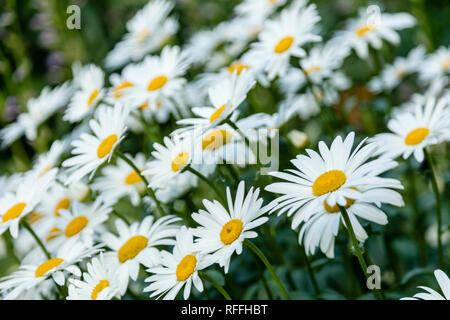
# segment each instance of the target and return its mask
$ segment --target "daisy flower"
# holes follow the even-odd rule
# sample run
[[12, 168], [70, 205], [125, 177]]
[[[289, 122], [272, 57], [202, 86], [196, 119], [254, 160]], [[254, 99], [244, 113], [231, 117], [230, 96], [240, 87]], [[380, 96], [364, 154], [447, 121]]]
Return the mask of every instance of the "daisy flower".
[[32, 169], [35, 173], [38, 178], [42, 177], [46, 173], [50, 170], [58, 166], [60, 162], [60, 159], [67, 147], [65, 143], [59, 140], [55, 140], [52, 144], [49, 151], [43, 154], [40, 154], [34, 163]]
[[49, 186], [53, 183], [56, 173], [56, 169], [52, 169], [39, 179], [35, 179], [34, 174], [28, 174], [19, 181], [15, 191], [5, 192], [0, 198], [0, 234], [3, 234], [8, 228], [13, 238], [17, 238], [19, 227], [19, 223], [21, 219], [31, 213], [39, 202]]
[[305, 1], [295, 1], [291, 7], [283, 10], [277, 20], [268, 20], [265, 25], [263, 31], [259, 34], [257, 43], [252, 44], [252, 49], [255, 53], [254, 57], [259, 65], [263, 66], [270, 80], [274, 79], [278, 75], [283, 77], [289, 65], [289, 60], [291, 56], [298, 57], [302, 57], [307, 54], [301, 46], [308, 42], [320, 41], [321, 37], [315, 34], [316, 25], [320, 18], [314, 4], [305, 7]]
[[186, 138], [179, 141], [164, 136], [164, 145], [155, 142], [153, 146], [155, 150], [151, 153], [154, 159], [147, 162], [146, 169], [141, 173], [145, 176], [149, 176], [150, 178], [149, 187], [156, 187], [164, 184], [180, 174], [186, 175], [188, 172], [182, 172], [184, 167], [192, 162], [193, 154], [193, 149], [190, 138]]
[[179, 227], [173, 223], [182, 219], [172, 216], [165, 216], [156, 220], [151, 216], [147, 216], [140, 223], [136, 222], [128, 226], [121, 220], [115, 220], [115, 226], [120, 236], [116, 236], [109, 232], [102, 234], [103, 243], [113, 251], [105, 253], [105, 257], [109, 258], [109, 256], [113, 257], [118, 264], [119, 276], [121, 285], [120, 294], [124, 294], [128, 285], [129, 279], [136, 280], [139, 272], [139, 265], [142, 264], [147, 267], [151, 267], [159, 263], [159, 251], [154, 247], [162, 245], [172, 245], [176, 242], [173, 238], [179, 232]]
[[85, 176], [89, 174], [91, 179], [98, 167], [105, 162], [110, 160], [115, 149], [124, 137], [126, 129], [125, 123], [128, 118], [129, 109], [118, 103], [113, 107], [102, 106], [99, 110], [96, 119], [89, 120], [89, 125], [94, 134], [92, 135], [85, 133], [81, 134], [80, 139], [72, 142], [73, 149], [72, 151], [73, 157], [68, 159], [63, 162], [62, 166], [68, 168], [67, 171], [69, 175], [65, 182], [66, 185], [79, 181]]
[[450, 139], [450, 116], [449, 101], [447, 97], [443, 97], [438, 100], [433, 97], [428, 97], [421, 103], [417, 103], [412, 111], [406, 111], [402, 113], [397, 113], [394, 118], [388, 122], [388, 127], [393, 133], [382, 133], [376, 135], [370, 140], [377, 143], [379, 148], [376, 154], [381, 154], [388, 157], [395, 158], [402, 155], [403, 159], [407, 159], [412, 153], [418, 162], [424, 161], [424, 148]]
[[212, 107], [196, 107], [192, 108], [192, 112], [200, 118], [190, 118], [177, 121], [177, 124], [184, 125], [190, 125], [184, 130], [191, 130], [199, 125], [203, 126], [206, 129], [213, 127], [217, 125], [237, 110], [239, 106], [246, 98], [248, 91], [254, 86], [255, 82], [250, 73], [243, 69], [238, 77], [236, 69], [232, 77], [225, 78], [220, 82], [208, 89], [208, 94]]
[[178, 29], [178, 24], [176, 20], [172, 18], [167, 18], [174, 5], [174, 2], [163, 0], [155, 0], [149, 2], [145, 7], [138, 11], [132, 19], [127, 22], [126, 27], [128, 31], [123, 38], [106, 57], [105, 62], [106, 67], [113, 69], [118, 68], [130, 61], [139, 61], [147, 54], [160, 48]]
[[110, 300], [115, 297], [120, 297], [119, 291], [120, 285], [118, 277], [118, 272], [117, 265], [100, 254], [99, 256], [95, 257], [89, 262], [87, 264], [87, 272], [83, 272], [83, 281], [72, 277], [68, 279], [69, 284], [68, 287], [68, 293], [67, 300]]
[[411, 297], [402, 298], [402, 300], [450, 300], [450, 280], [448, 276], [441, 270], [437, 269], [437, 270], [433, 271], [437, 281], [443, 294], [443, 295], [431, 288], [424, 286], [417, 287], [424, 290], [427, 292], [418, 293]]
[[189, 66], [190, 62], [186, 53], [181, 51], [178, 46], [172, 47], [166, 46], [162, 51], [160, 56], [149, 56], [139, 65], [140, 71], [134, 74], [136, 77], [130, 81], [136, 85], [131, 87], [129, 95], [131, 100], [135, 101], [138, 106], [144, 103], [148, 103], [150, 107], [155, 107], [160, 97], [164, 97], [169, 98], [181, 90], [186, 80], [182, 78]]
[[[138, 174], [122, 159], [118, 158], [115, 166], [109, 166], [102, 169], [102, 175], [93, 182], [92, 188], [100, 192], [103, 198], [108, 202], [114, 203], [125, 196], [129, 197], [132, 204], [135, 206], [139, 205], [142, 196], [145, 192], [146, 186]], [[145, 164], [146, 160], [144, 154], [139, 153], [134, 157], [128, 154], [124, 155], [129, 159], [143, 172], [146, 168]]]
[[437, 78], [448, 76], [450, 69], [450, 46], [446, 47], [442, 47], [437, 50], [426, 58], [420, 65], [419, 70], [420, 71], [419, 78], [424, 82], [428, 83]]
[[385, 66], [381, 74], [373, 79], [369, 82], [369, 87], [371, 91], [378, 93], [384, 90], [391, 90], [395, 88], [401, 81], [406, 76], [417, 71], [419, 65], [421, 65], [424, 59], [425, 55], [425, 47], [420, 46], [412, 50], [411, 50], [407, 57], [400, 57], [396, 58], [392, 65]]
[[70, 98], [73, 90], [72, 86], [67, 82], [52, 89], [48, 86], [43, 89], [38, 98], [31, 98], [27, 103], [27, 112], [20, 114], [15, 122], [0, 130], [0, 138], [2, 141], [2, 146], [8, 146], [18, 139], [22, 136], [25, 135], [28, 140], [35, 140], [37, 136], [37, 131], [38, 127], [57, 111], [62, 107], [66, 105]]
[[286, 0], [245, 0], [239, 4], [235, 8], [235, 12], [239, 15], [241, 15], [248, 19], [252, 19], [263, 20], [275, 11], [279, 7], [285, 4]]
[[65, 113], [63, 119], [70, 122], [77, 122], [83, 119], [88, 114], [92, 112], [97, 104], [102, 98], [105, 92], [104, 85], [104, 72], [98, 67], [93, 64], [88, 65], [83, 67], [79, 64], [74, 64], [73, 68], [74, 78], [74, 82], [77, 86], [77, 90], [73, 96]]
[[[340, 216], [337, 205], [349, 208], [352, 225], [359, 236], [359, 241], [368, 237], [353, 215], [358, 215], [368, 220], [383, 224], [386, 222], [386, 216], [379, 210], [364, 203], [374, 203], [379, 207], [382, 202], [402, 206], [403, 202], [400, 195], [391, 189], [403, 189], [402, 184], [398, 180], [379, 177], [379, 174], [397, 165], [394, 161], [387, 158], [383, 158], [367, 161], [375, 152], [377, 145], [373, 143], [363, 146], [365, 139], [352, 151], [355, 133], [351, 132], [344, 140], [339, 136], [335, 138], [329, 149], [323, 141], [318, 142], [320, 154], [310, 149], [306, 149], [307, 155], [299, 155], [291, 162], [297, 169], [288, 169], [289, 173], [279, 172], [271, 172], [272, 176], [285, 180], [287, 182], [278, 182], [268, 185], [264, 190], [282, 195], [272, 202], [274, 206], [271, 212], [279, 210], [278, 215], [287, 212], [288, 216], [294, 215], [291, 228], [295, 229], [301, 222], [307, 222], [300, 235], [299, 240], [303, 239], [303, 233], [307, 233], [304, 239], [310, 252], [314, 252], [315, 247], [320, 244], [322, 251], [332, 257], [334, 240], [339, 226]], [[329, 215], [324, 217], [324, 211]]]
[[180, 290], [184, 287], [183, 296], [185, 300], [190, 296], [192, 283], [199, 292], [203, 292], [203, 284], [197, 272], [207, 267], [211, 264], [205, 256], [198, 252], [196, 245], [194, 243], [192, 230], [182, 226], [176, 237], [176, 243], [172, 253], [165, 251], [161, 251], [161, 257], [160, 266], [149, 268], [147, 272], [154, 274], [144, 280], [150, 284], [142, 290], [145, 292], [151, 292], [150, 297], [155, 297], [159, 298], [164, 296], [164, 300], [174, 300]]
[[269, 206], [262, 207], [263, 199], [259, 197], [259, 187], [253, 192], [253, 186], [245, 196], [245, 181], [240, 181], [236, 195], [234, 204], [231, 197], [230, 188], [227, 187], [227, 195], [228, 211], [224, 208], [222, 204], [216, 200], [212, 202], [208, 200], [203, 200], [203, 204], [207, 211], [201, 210], [197, 213], [193, 213], [192, 217], [200, 226], [193, 230], [194, 236], [198, 237], [196, 243], [200, 252], [204, 254], [212, 254], [211, 259], [225, 269], [224, 270], [226, 274], [228, 271], [231, 257], [235, 251], [239, 255], [242, 251], [243, 241], [248, 238], [253, 238], [257, 237], [257, 233], [251, 230], [269, 221], [267, 217], [261, 216], [272, 208]]
[[377, 12], [373, 12], [370, 8], [360, 9], [358, 18], [349, 20], [345, 31], [341, 31], [337, 33], [337, 41], [352, 48], [354, 48], [358, 56], [362, 59], [368, 58], [368, 46], [370, 45], [377, 50], [381, 48], [383, 39], [395, 45], [400, 42], [400, 37], [396, 31], [412, 27], [416, 24], [416, 19], [411, 15], [407, 13], [397, 13], [393, 14]]
[[93, 245], [94, 234], [98, 229], [109, 217], [109, 215], [112, 211], [111, 203], [104, 203], [102, 198], [97, 198], [92, 204], [85, 204], [78, 202], [73, 203], [70, 210], [64, 209], [59, 211], [60, 216], [54, 220], [54, 229], [52, 233], [52, 238], [49, 242], [48, 247], [51, 251], [54, 248], [59, 248], [61, 244], [71, 239], [75, 238], [89, 246]]
[[20, 266], [18, 271], [16, 271], [10, 275], [0, 279], [0, 293], [5, 294], [4, 298], [8, 300], [13, 300], [22, 293], [30, 290], [51, 278], [60, 286], [64, 285], [66, 272], [73, 274], [77, 276], [81, 276], [81, 272], [79, 268], [76, 264], [86, 258], [91, 256], [100, 251], [98, 246], [87, 248], [81, 243], [74, 239], [60, 247], [56, 255], [48, 260], [42, 256], [29, 263]]

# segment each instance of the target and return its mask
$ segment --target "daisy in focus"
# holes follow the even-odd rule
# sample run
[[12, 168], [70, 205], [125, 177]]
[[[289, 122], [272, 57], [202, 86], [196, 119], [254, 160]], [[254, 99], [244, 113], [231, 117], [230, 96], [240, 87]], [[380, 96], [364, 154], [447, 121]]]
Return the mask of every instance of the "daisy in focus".
[[172, 216], [165, 216], [156, 220], [151, 216], [147, 216], [140, 223], [136, 222], [128, 226], [121, 220], [115, 220], [115, 226], [119, 235], [117, 236], [107, 232], [102, 234], [103, 243], [112, 250], [105, 253], [105, 258], [114, 258], [118, 265], [120, 284], [121, 282], [120, 295], [124, 294], [128, 285], [129, 279], [136, 280], [138, 276], [140, 263], [148, 268], [158, 264], [160, 259], [160, 252], [154, 247], [164, 245], [171, 245], [175, 244], [175, 237], [180, 227], [174, 224], [182, 219]]
[[85, 176], [89, 174], [91, 178], [99, 166], [105, 162], [109, 162], [115, 149], [124, 137], [126, 129], [125, 124], [129, 113], [129, 109], [120, 104], [117, 104], [113, 107], [102, 106], [99, 110], [96, 119], [89, 120], [89, 125], [94, 135], [82, 133], [79, 139], [72, 142], [73, 149], [72, 152], [73, 156], [62, 163], [62, 167], [68, 167], [67, 172], [69, 176], [65, 181], [66, 185], [79, 181]]
[[[131, 203], [135, 206], [139, 205], [142, 196], [145, 192], [146, 187], [140, 176], [122, 159], [118, 158], [115, 166], [109, 166], [102, 169], [102, 175], [96, 179], [92, 185], [93, 189], [101, 193], [102, 197], [108, 202], [114, 203], [124, 197], [129, 197]], [[145, 157], [142, 153], [138, 153], [134, 158], [125, 153], [125, 156], [133, 162], [137, 166], [139, 170], [144, 171], [146, 167], [145, 163], [146, 161]]]
[[93, 64], [90, 64], [83, 67], [79, 64], [73, 64], [74, 83], [77, 89], [72, 97], [68, 107], [65, 111], [63, 119], [70, 122], [77, 122], [81, 120], [95, 109], [95, 107], [102, 98], [105, 92], [104, 85], [104, 74], [103, 70]]
[[224, 268], [224, 272], [228, 273], [231, 256], [235, 253], [241, 255], [244, 240], [257, 237], [257, 233], [251, 230], [260, 226], [268, 221], [268, 217], [262, 216], [271, 209], [271, 206], [263, 206], [263, 199], [259, 197], [259, 187], [254, 191], [252, 186], [245, 196], [245, 182], [241, 181], [238, 187], [234, 203], [231, 196], [230, 188], [227, 186], [227, 197], [228, 211], [222, 204], [216, 200], [212, 202], [208, 200], [203, 200], [203, 204], [207, 210], [201, 210], [197, 213], [193, 213], [192, 217], [200, 226], [193, 230], [194, 236], [198, 237], [196, 243], [200, 252], [204, 254], [211, 254], [211, 260], [217, 263]]
[[87, 272], [83, 272], [83, 281], [73, 277], [68, 279], [68, 293], [67, 300], [110, 300], [115, 297], [119, 298], [120, 296], [119, 292], [120, 286], [118, 278], [118, 272], [117, 265], [100, 254], [99, 256], [95, 257], [89, 262], [87, 264]]
[[401, 300], [450, 300], [450, 279], [443, 271], [438, 269], [434, 271], [434, 274], [438, 283], [443, 294], [442, 295], [434, 289], [424, 286], [417, 287], [424, 290], [427, 292], [418, 293], [411, 297], [406, 297]]
[[321, 41], [321, 37], [316, 34], [316, 24], [320, 21], [320, 17], [314, 4], [305, 7], [305, 1], [296, 1], [288, 8], [283, 10], [277, 19], [266, 21], [263, 29], [258, 37], [258, 42], [253, 44], [251, 50], [255, 53], [254, 57], [259, 65], [263, 66], [268, 75], [269, 80], [274, 79], [277, 75], [282, 76], [285, 74], [289, 64], [290, 57], [302, 57], [306, 55], [305, 51], [302, 47], [305, 43]]
[[151, 283], [142, 291], [151, 293], [150, 297], [154, 297], [158, 298], [163, 297], [164, 300], [174, 300], [180, 290], [184, 287], [183, 298], [188, 299], [191, 291], [192, 283], [199, 292], [203, 292], [203, 285], [197, 271], [204, 269], [211, 264], [207, 258], [199, 252], [194, 242], [192, 230], [183, 226], [177, 234], [176, 239], [176, 243], [172, 253], [165, 251], [161, 251], [161, 257], [160, 266], [150, 268], [146, 271], [153, 274], [144, 281]]
[[191, 130], [198, 126], [202, 126], [205, 130], [218, 125], [221, 121], [232, 115], [246, 98], [248, 93], [255, 83], [250, 73], [243, 69], [238, 76], [238, 71], [235, 70], [232, 77], [225, 78], [220, 82], [208, 89], [209, 99], [213, 107], [196, 107], [192, 108], [192, 112], [199, 118], [190, 118], [177, 121], [179, 125], [190, 125], [179, 132], [186, 130]]
[[433, 97], [428, 97], [420, 103], [415, 104], [412, 110], [396, 114], [388, 123], [388, 127], [393, 133], [382, 133], [376, 135], [370, 140], [378, 144], [379, 148], [375, 153], [396, 159], [395, 158], [402, 155], [403, 159], [407, 159], [413, 154], [415, 159], [419, 162], [424, 161], [424, 148], [430, 145], [434, 145], [450, 139], [450, 114], [449, 101], [448, 97], [443, 97], [437, 100]]
[[365, 139], [352, 151], [355, 136], [352, 131], [344, 140], [339, 136], [335, 138], [329, 149], [323, 141], [318, 142], [320, 154], [310, 149], [306, 149], [307, 155], [299, 155], [291, 161], [295, 168], [286, 170], [290, 173], [278, 172], [271, 172], [272, 176], [285, 180], [285, 182], [278, 182], [268, 185], [265, 190], [282, 195], [272, 202], [274, 206], [271, 212], [276, 211], [280, 214], [285, 213], [289, 216], [293, 215], [292, 228], [297, 228], [301, 223], [305, 222], [299, 237], [299, 241], [304, 243], [310, 253], [314, 253], [315, 248], [320, 245], [321, 250], [329, 256], [333, 257], [334, 237], [336, 236], [341, 218], [337, 205], [351, 209], [349, 213], [352, 225], [361, 242], [368, 236], [356, 219], [355, 215], [374, 222], [382, 224], [388, 223], [384, 212], [366, 203], [374, 203], [379, 207], [383, 202], [399, 206], [403, 206], [403, 201], [399, 193], [390, 189], [403, 189], [401, 183], [395, 179], [378, 177], [381, 173], [398, 165], [393, 161], [386, 158], [367, 160], [375, 154], [377, 145], [373, 143], [364, 145]]
[[52, 278], [59, 287], [64, 285], [66, 277], [66, 273], [70, 273], [76, 276], [81, 276], [81, 272], [79, 268], [76, 264], [86, 258], [91, 256], [100, 251], [99, 246], [95, 246], [87, 248], [81, 243], [74, 239], [60, 247], [54, 258], [46, 259], [43, 255], [31, 262], [20, 266], [18, 271], [14, 272], [10, 275], [0, 279], [0, 293], [5, 294], [4, 299], [9, 300], [15, 299], [23, 293], [37, 286], [41, 285], [42, 282], [47, 281]]

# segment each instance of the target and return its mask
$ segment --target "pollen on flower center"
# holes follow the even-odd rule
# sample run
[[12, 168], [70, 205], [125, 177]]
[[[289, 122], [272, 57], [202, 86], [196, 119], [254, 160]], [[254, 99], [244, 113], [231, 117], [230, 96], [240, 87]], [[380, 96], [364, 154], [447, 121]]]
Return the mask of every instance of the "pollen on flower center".
[[49, 171], [50, 171], [51, 167], [50, 165], [47, 165], [38, 175], [39, 178], [43, 176], [43, 175]]
[[88, 99], [88, 106], [90, 107], [95, 99], [96, 99], [99, 94], [100, 93], [98, 89], [94, 89]]
[[57, 258], [52, 258], [39, 265], [35, 272], [35, 276], [36, 278], [44, 276], [47, 272], [56, 267], [60, 265], [64, 260], [65, 259]]
[[239, 219], [233, 219], [229, 221], [223, 226], [223, 227], [220, 233], [220, 240], [226, 245], [228, 245], [232, 243], [238, 238], [241, 233], [243, 224], [241, 220]]
[[140, 43], [141, 42], [150, 35], [150, 34], [149, 30], [145, 29], [141, 30], [135, 37], [136, 41]]
[[[335, 206], [331, 206], [326, 202], [328, 201], [324, 200], [324, 206], [327, 212], [330, 213], [336, 213], [340, 211], [340, 210], [337, 204], [333, 205]], [[346, 203], [346, 204], [344, 207], [347, 209], [353, 205], [356, 200], [354, 199], [349, 198], [345, 197]], [[354, 187], [353, 187], [350, 188], [356, 190], [358, 189]]]
[[373, 25], [369, 24], [366, 24], [361, 26], [356, 29], [356, 33], [358, 37], [363, 37], [366, 33], [370, 31], [375, 30], [375, 27]]
[[112, 149], [118, 138], [116, 134], [112, 134], [105, 138], [100, 144], [97, 150], [97, 155], [100, 159], [104, 157], [109, 154]]
[[444, 71], [446, 71], [450, 69], [450, 55], [449, 55], [447, 56], [443, 59], [443, 60], [441, 64], [443, 72]]
[[65, 230], [65, 234], [67, 237], [71, 237], [77, 234], [85, 228], [88, 223], [88, 219], [84, 216], [79, 216], [75, 218], [74, 218], [67, 226]]
[[62, 230], [56, 227], [52, 227], [54, 228], [50, 229], [47, 235], [46, 240], [48, 242], [55, 238], [59, 236]]
[[132, 87], [133, 85], [134, 84], [128, 81], [125, 81], [123, 82], [115, 87], [114, 86], [113, 93], [113, 94], [116, 99], [117, 99], [124, 95], [123, 94], [122, 90], [126, 88]]
[[163, 87], [166, 83], [168, 79], [167, 76], [163, 75], [160, 75], [151, 80], [147, 88], [148, 91], [155, 91]]
[[228, 72], [231, 73], [237, 72], [237, 75], [240, 75], [242, 71], [246, 69], [248, 70], [249, 68], [249, 66], [245, 64], [238, 62], [236, 62], [234, 63], [228, 67]]
[[308, 76], [313, 72], [322, 70], [320, 69], [322, 68], [318, 65], [314, 65], [310, 67], [305, 70], [306, 75]]
[[98, 294], [110, 285], [108, 280], [100, 280], [97, 285], [96, 285], [92, 291], [91, 295], [91, 299], [94, 300], [95, 300], [98, 298]]
[[177, 172], [180, 168], [183, 165], [187, 164], [187, 163], [189, 160], [189, 153], [187, 152], [181, 152], [174, 158], [171, 164], [171, 167], [174, 172]]
[[405, 144], [408, 145], [416, 145], [422, 142], [428, 135], [430, 131], [428, 128], [417, 128], [409, 133], [405, 138]]
[[41, 213], [37, 212], [31, 212], [27, 217], [27, 222], [31, 223], [29, 224], [33, 224], [35, 223], [44, 217], [43, 216]]
[[274, 48], [274, 52], [278, 54], [284, 53], [286, 51], [290, 48], [294, 41], [294, 37], [290, 36], [286, 36], [280, 40]]
[[316, 196], [320, 196], [327, 193], [334, 191], [340, 188], [344, 184], [346, 180], [346, 176], [344, 172], [340, 170], [332, 170], [324, 173], [317, 178], [314, 182], [312, 188], [313, 194]]
[[179, 263], [176, 269], [176, 276], [179, 282], [180, 281], [184, 281], [189, 278], [194, 271], [197, 263], [197, 260], [195, 256], [189, 254], [184, 257]]
[[228, 131], [223, 129], [216, 129], [206, 135], [205, 136], [202, 140], [202, 149], [205, 150], [216, 150], [226, 144], [230, 142], [232, 138], [232, 134]]
[[21, 202], [16, 204], [6, 211], [6, 212], [2, 217], [2, 221], [3, 223], [16, 218], [20, 216], [25, 208], [26, 207], [26, 203]]
[[146, 248], [148, 243], [148, 239], [146, 237], [139, 235], [131, 237], [119, 250], [118, 253], [118, 259], [120, 263], [123, 263], [137, 256], [142, 250]]
[[133, 185], [137, 183], [142, 182], [142, 180], [141, 178], [136, 171], [133, 171], [127, 175], [125, 179], [125, 183], [128, 185]]
[[[223, 105], [214, 111], [214, 112], [210, 117], [209, 122], [212, 123], [216, 120], [220, 118], [221, 114], [225, 111], [226, 105], [225, 103], [224, 105]], [[230, 105], [230, 109], [232, 107], [231, 103]]]
[[57, 217], [61, 216], [60, 215], [59, 210], [64, 209], [66, 210], [69, 209], [71, 202], [71, 201], [68, 197], [64, 197], [59, 201], [55, 207], [54, 211], [54, 215]]

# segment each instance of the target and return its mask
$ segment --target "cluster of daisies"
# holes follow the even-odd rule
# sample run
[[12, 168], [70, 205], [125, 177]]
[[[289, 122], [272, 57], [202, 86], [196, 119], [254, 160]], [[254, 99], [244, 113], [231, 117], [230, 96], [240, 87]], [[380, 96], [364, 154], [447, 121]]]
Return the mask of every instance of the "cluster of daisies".
[[[244, 245], [261, 254], [248, 239], [258, 237], [255, 229], [268, 222], [270, 213], [286, 214], [308, 256], [319, 250], [331, 260], [335, 257], [334, 243], [342, 224], [362, 245], [369, 236], [360, 220], [382, 225], [389, 223], [382, 206], [403, 207], [401, 179], [386, 176], [397, 164], [396, 159], [413, 157], [420, 163], [430, 156], [427, 147], [450, 141], [450, 92], [448, 86], [450, 67], [450, 47], [442, 47], [429, 54], [420, 45], [385, 67], [368, 84], [374, 94], [391, 92], [408, 76], [414, 76], [421, 91], [404, 104], [393, 109], [387, 126], [390, 131], [369, 137], [357, 137], [354, 132], [333, 136], [330, 144], [320, 141], [316, 149], [307, 149], [290, 161], [294, 167], [270, 173], [274, 180], [261, 191], [272, 200], [265, 203], [259, 189], [240, 181], [237, 169], [260, 165], [254, 144], [263, 143], [251, 130], [275, 132], [291, 119], [307, 120], [326, 112], [339, 98], [340, 92], [351, 87], [352, 81], [341, 68], [352, 53], [366, 62], [383, 45], [397, 45], [401, 41], [398, 30], [415, 27], [416, 19], [408, 13], [373, 13], [364, 8], [340, 30], [325, 39], [316, 5], [303, 0], [245, 0], [235, 7], [232, 18], [209, 30], [200, 30], [180, 46], [170, 44], [178, 31], [178, 21], [173, 12], [175, 0], [152, 0], [126, 23], [127, 32], [108, 54], [102, 66], [73, 64], [73, 80], [53, 88], [45, 87], [38, 98], [29, 99], [26, 112], [0, 131], [1, 145], [6, 148], [24, 136], [32, 145], [39, 137], [39, 127], [58, 112], [71, 127], [70, 132], [54, 141], [47, 152], [39, 154], [28, 172], [1, 176], [0, 181], [0, 233], [10, 233], [20, 266], [0, 281], [0, 295], [5, 299], [118, 299], [135, 290], [141, 272], [145, 271], [147, 285], [141, 290], [152, 298], [175, 299], [182, 288], [184, 300], [190, 296], [192, 285], [201, 293], [208, 278], [203, 271], [217, 263], [227, 274], [232, 256], [242, 254]], [[276, 113], [255, 112], [248, 100], [249, 93], [257, 87], [276, 88], [280, 95]], [[197, 188], [200, 182], [208, 184], [215, 199], [203, 199], [203, 206], [190, 213], [179, 212], [173, 204]], [[413, 297], [424, 299], [450, 298], [450, 280], [441, 269], [435, 272], [444, 297], [429, 287]], [[145, 136], [153, 143], [151, 155], [142, 151], [121, 153], [120, 145], [136, 136]], [[144, 206], [144, 212], [133, 216], [118, 213], [116, 204], [126, 197], [138, 213]], [[224, 189], [215, 184], [214, 177], [222, 174], [222, 164], [236, 180]], [[306, 139], [304, 133], [294, 129], [288, 136], [293, 145], [303, 147]], [[177, 127], [165, 136], [160, 128], [176, 122]]]

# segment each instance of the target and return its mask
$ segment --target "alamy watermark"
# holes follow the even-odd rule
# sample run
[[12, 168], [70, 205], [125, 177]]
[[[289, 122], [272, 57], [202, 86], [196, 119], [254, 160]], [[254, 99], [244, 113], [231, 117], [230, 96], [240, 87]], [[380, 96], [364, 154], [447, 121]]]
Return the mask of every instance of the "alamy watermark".
[[69, 30], [73, 30], [75, 29], [80, 30], [81, 28], [81, 10], [79, 6], [77, 5], [71, 5], [67, 7], [66, 13], [70, 15], [68, 17], [66, 20], [66, 25]]

